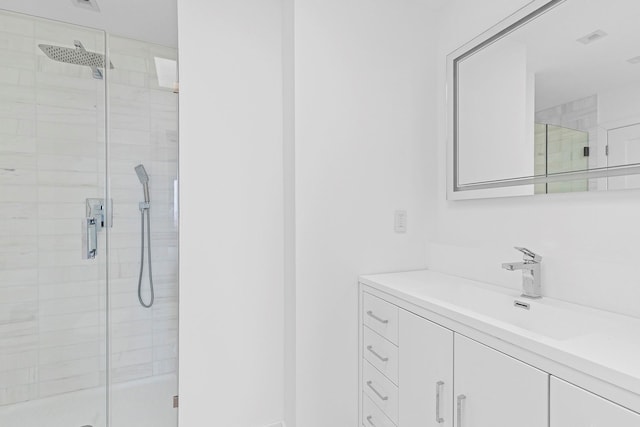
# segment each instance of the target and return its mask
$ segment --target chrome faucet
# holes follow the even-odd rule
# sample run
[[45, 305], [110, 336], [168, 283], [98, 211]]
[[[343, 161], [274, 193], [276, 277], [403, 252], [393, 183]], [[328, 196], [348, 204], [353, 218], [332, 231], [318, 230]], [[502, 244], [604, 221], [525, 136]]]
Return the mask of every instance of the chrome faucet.
[[502, 268], [511, 271], [522, 270], [523, 288], [522, 296], [529, 298], [541, 298], [540, 264], [542, 259], [541, 256], [523, 247], [515, 247], [516, 250], [521, 251], [524, 255], [523, 262], [503, 263]]

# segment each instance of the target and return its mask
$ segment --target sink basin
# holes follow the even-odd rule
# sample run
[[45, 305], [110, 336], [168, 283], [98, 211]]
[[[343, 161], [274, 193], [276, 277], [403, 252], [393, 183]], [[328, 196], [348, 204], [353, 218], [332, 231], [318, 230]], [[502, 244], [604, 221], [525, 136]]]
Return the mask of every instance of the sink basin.
[[[530, 299], [521, 296], [517, 291], [432, 272], [428, 272], [431, 280], [421, 280], [418, 275], [414, 284], [408, 283], [403, 288], [407, 297], [413, 297], [423, 301], [431, 301], [439, 306], [473, 318], [514, 332], [534, 334], [554, 340], [567, 340], [587, 334], [601, 333], [611, 327], [611, 322], [605, 317], [599, 316], [600, 311], [548, 298]], [[438, 276], [436, 280], [432, 279], [434, 275]]]

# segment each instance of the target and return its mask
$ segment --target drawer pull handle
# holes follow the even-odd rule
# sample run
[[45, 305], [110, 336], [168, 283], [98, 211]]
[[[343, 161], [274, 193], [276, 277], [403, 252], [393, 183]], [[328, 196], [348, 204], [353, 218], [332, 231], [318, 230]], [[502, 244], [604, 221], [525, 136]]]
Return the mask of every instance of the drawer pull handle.
[[367, 350], [370, 352], [380, 360], [383, 362], [386, 362], [390, 359], [387, 357], [383, 357], [375, 351], [371, 345], [369, 345], [368, 347], [367, 345]]
[[370, 415], [366, 417], [367, 422], [372, 426], [375, 427], [377, 426], [373, 423], [372, 419], [374, 418]]
[[388, 400], [389, 397], [388, 396], [384, 396], [373, 387], [372, 382], [373, 381], [367, 381], [367, 385], [380, 399], [384, 401]]
[[436, 384], [436, 422], [440, 424], [444, 422], [444, 418], [440, 417], [440, 406], [441, 394], [442, 386], [444, 385], [444, 381], [438, 381]]
[[466, 398], [466, 396], [462, 394], [457, 396], [457, 427], [462, 427], [462, 403]]
[[367, 311], [367, 315], [380, 322], [380, 323], [387, 324], [389, 323], [389, 320], [383, 319], [377, 316], [370, 310], [371, 311]]

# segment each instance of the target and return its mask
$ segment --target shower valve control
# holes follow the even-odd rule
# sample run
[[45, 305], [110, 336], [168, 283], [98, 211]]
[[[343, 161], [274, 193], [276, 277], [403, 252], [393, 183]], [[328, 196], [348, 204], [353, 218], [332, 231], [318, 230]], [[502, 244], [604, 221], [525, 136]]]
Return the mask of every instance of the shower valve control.
[[[94, 198], [87, 198], [86, 201], [86, 217], [95, 219], [99, 231], [108, 226], [112, 228], [112, 219], [111, 214], [107, 217], [107, 210], [111, 213], [112, 209], [107, 209], [104, 199]], [[112, 206], [111, 201], [109, 201], [109, 208]]]
[[[111, 201], [108, 209], [103, 199], [93, 198], [88, 198], [86, 201], [86, 215], [83, 221], [82, 238], [82, 258], [89, 260], [96, 258], [98, 251], [98, 232], [108, 226], [112, 227], [111, 214]], [[110, 213], [107, 216], [107, 210]]]

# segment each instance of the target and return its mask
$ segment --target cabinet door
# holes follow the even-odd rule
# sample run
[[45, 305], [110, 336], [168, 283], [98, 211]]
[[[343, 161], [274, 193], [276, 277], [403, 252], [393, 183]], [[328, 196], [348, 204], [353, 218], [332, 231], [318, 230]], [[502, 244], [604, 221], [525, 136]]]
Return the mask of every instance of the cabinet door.
[[548, 393], [549, 375], [537, 369], [477, 342], [456, 334], [455, 339], [454, 361], [455, 377], [455, 418], [457, 427], [548, 427]]
[[591, 393], [556, 378], [552, 377], [550, 391], [550, 427], [635, 427], [640, 426], [640, 415]]
[[399, 321], [399, 425], [410, 427], [414, 426], [429, 427], [453, 427], [452, 410], [453, 388], [453, 332], [406, 311], [400, 309]]

